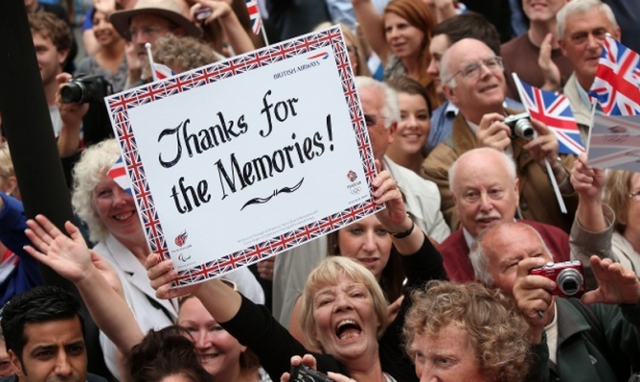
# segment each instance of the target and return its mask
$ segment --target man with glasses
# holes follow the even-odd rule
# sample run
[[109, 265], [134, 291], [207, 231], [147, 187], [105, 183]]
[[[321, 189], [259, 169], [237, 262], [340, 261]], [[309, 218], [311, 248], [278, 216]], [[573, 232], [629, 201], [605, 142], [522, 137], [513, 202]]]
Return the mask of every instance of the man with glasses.
[[[462, 227], [450, 235], [438, 248], [443, 257], [449, 280], [457, 282], [469, 282], [475, 279], [474, 272], [469, 256], [469, 249], [474, 241], [482, 231], [499, 223], [514, 221], [519, 199], [519, 180], [516, 175], [516, 166], [511, 156], [492, 148], [484, 148], [472, 149], [461, 155], [452, 165], [449, 172], [449, 181], [455, 204], [456, 211]], [[569, 257], [569, 236], [557, 227], [532, 221], [517, 219], [532, 226], [541, 236], [553, 254], [556, 261], [566, 261]]]
[[[517, 172], [520, 179], [518, 216], [523, 218], [557, 226], [569, 233], [578, 200], [570, 183], [567, 168], [572, 168], [574, 156], [558, 156], [558, 142], [553, 132], [543, 123], [533, 120], [531, 124], [538, 136], [530, 140], [514, 136], [511, 128], [503, 122], [506, 115], [514, 114], [513, 110], [503, 108], [506, 89], [501, 59], [487, 45], [476, 39], [463, 39], [451, 46], [444, 54], [441, 64], [440, 75], [445, 95], [459, 107], [459, 113], [454, 122], [451, 135], [437, 146], [422, 163], [422, 175], [439, 185], [442, 201], [441, 208], [445, 218], [454, 230], [459, 228], [460, 220], [454, 207], [454, 199], [449, 186], [448, 173], [450, 167], [459, 156], [476, 147], [492, 147], [513, 157], [517, 164]], [[567, 214], [561, 213], [549, 176], [554, 176], [567, 209]], [[546, 174], [549, 167], [551, 174]]]
[[189, 36], [199, 39], [202, 34], [202, 30], [183, 15], [180, 3], [176, 0], [138, 0], [133, 9], [114, 12], [110, 17], [110, 21], [118, 33], [133, 44], [134, 51], [138, 60], [134, 63], [129, 61], [128, 75], [126, 88], [139, 84], [141, 73], [142, 63], [148, 59], [145, 47], [146, 43], [154, 44], [156, 40], [171, 33], [178, 37]]
[[599, 59], [601, 55], [605, 37], [608, 32], [612, 38], [619, 40], [620, 36], [620, 30], [610, 7], [599, 0], [573, 0], [566, 4], [557, 15], [557, 31], [558, 41], [564, 55], [573, 63], [574, 71], [563, 88], [563, 92], [569, 100], [575, 118], [580, 128], [582, 138], [586, 143], [591, 117], [591, 108], [589, 98], [587, 94], [595, 78]]

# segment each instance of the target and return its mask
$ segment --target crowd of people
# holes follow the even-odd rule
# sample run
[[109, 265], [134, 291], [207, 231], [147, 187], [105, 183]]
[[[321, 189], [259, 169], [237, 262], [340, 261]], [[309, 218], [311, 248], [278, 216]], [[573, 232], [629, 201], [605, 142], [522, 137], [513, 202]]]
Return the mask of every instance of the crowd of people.
[[[592, 120], [589, 96], [606, 35], [619, 40], [636, 51], [640, 51], [640, 5], [627, 0], [374, 0], [258, 1], [266, 33], [255, 33], [245, 0], [96, 0], [84, 11], [49, 0], [24, 0], [52, 126], [77, 220], [58, 228], [43, 214], [26, 220], [18, 183], [13, 167], [8, 141], [0, 144], [0, 381], [26, 382], [54, 381], [304, 381], [299, 372], [335, 381], [442, 381], [516, 382], [525, 381], [627, 382], [640, 380], [640, 173], [592, 168], [586, 154], [560, 154], [557, 135], [542, 121], [530, 119], [533, 136], [518, 136], [504, 118], [523, 112], [512, 74], [541, 89], [561, 92], [567, 97], [585, 143]], [[372, 202], [387, 207], [337, 231], [247, 267], [195, 285], [174, 289], [174, 262], [150, 250], [132, 195], [107, 174], [121, 156], [102, 97], [154, 81], [147, 45], [155, 61], [178, 73], [197, 68], [340, 22], [378, 174], [372, 180]], [[47, 267], [74, 284], [72, 293], [56, 285], [44, 285], [40, 268]], [[77, 96], [64, 91], [71, 81], [89, 82], [95, 91]], [[99, 347], [104, 376], [89, 369], [89, 347]], [[89, 319], [101, 330], [95, 338], [84, 328]]]

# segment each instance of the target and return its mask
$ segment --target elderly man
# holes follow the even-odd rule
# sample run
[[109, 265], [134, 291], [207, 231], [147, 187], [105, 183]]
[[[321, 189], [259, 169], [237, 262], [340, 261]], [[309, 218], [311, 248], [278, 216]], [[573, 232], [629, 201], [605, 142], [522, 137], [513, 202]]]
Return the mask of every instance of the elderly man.
[[[449, 172], [449, 182], [455, 203], [457, 214], [461, 222], [461, 227], [445, 240], [438, 248], [443, 257], [445, 267], [450, 280], [458, 282], [466, 282], [475, 280], [473, 268], [469, 259], [469, 249], [473, 241], [484, 230], [501, 222], [514, 221], [519, 197], [518, 186], [519, 180], [516, 176], [516, 167], [513, 159], [503, 152], [490, 148], [478, 148], [467, 152], [455, 161]], [[521, 220], [536, 229], [550, 249], [556, 261], [564, 261], [569, 259], [569, 239], [568, 234], [556, 227], [532, 221]]]
[[[429, 46], [431, 60], [427, 72], [435, 78], [438, 93], [442, 93], [442, 85], [439, 80], [441, 60], [446, 50], [455, 43], [466, 38], [475, 38], [489, 46], [496, 55], [500, 55], [500, 38], [496, 29], [483, 15], [473, 12], [467, 12], [445, 20], [437, 25], [432, 32], [432, 40]], [[459, 111], [458, 107], [448, 99], [444, 104], [434, 110], [431, 116], [431, 128], [426, 146], [428, 152], [432, 151], [436, 145], [446, 139], [451, 133], [454, 120]], [[506, 98], [504, 104], [506, 108], [519, 109], [523, 107], [520, 103], [510, 98]]]
[[87, 373], [87, 358], [83, 326], [83, 320], [78, 302], [65, 290], [51, 286], [41, 286], [14, 297], [3, 307], [1, 324], [11, 365], [15, 375], [0, 378], [0, 382], [40, 382], [44, 381], [107, 382], [104, 378]]
[[563, 55], [556, 38], [556, 15], [569, 0], [522, 0], [522, 8], [530, 22], [528, 32], [515, 38], [501, 46], [501, 52], [504, 62], [508, 96], [519, 99], [518, 91], [512, 77], [512, 73], [517, 73], [520, 79], [529, 84], [537, 87], [555, 91], [561, 88], [570, 76], [573, 70], [572, 62]]
[[127, 88], [140, 82], [141, 70], [140, 60], [146, 60], [147, 53], [145, 47], [146, 43], [154, 44], [157, 39], [171, 33], [179, 37], [188, 36], [199, 38], [202, 34], [202, 30], [183, 15], [181, 5], [177, 0], [138, 0], [133, 9], [114, 12], [110, 17], [110, 21], [118, 33], [133, 44], [138, 61], [132, 65], [130, 62], [127, 83]]
[[[384, 155], [393, 138], [392, 134], [399, 119], [397, 99], [394, 91], [385, 84], [367, 77], [356, 77], [356, 84], [369, 134], [374, 155], [391, 174], [405, 198], [405, 208], [417, 225], [432, 239], [439, 242], [445, 239], [450, 232], [439, 210], [439, 196], [436, 185], [419, 177], [413, 172], [396, 164]], [[283, 326], [288, 326], [292, 309], [296, 300], [300, 296], [309, 273], [327, 253], [326, 238], [321, 238], [279, 255], [275, 262], [273, 290], [273, 314]]]
[[563, 54], [573, 63], [574, 71], [564, 87], [563, 92], [569, 100], [575, 118], [581, 130], [582, 139], [586, 142], [591, 116], [591, 108], [588, 93], [595, 78], [599, 59], [602, 53], [604, 40], [607, 33], [616, 39], [620, 39], [620, 30], [610, 7], [599, 0], [575, 0], [569, 2], [557, 15], [557, 34]]
[[[458, 229], [460, 222], [454, 207], [454, 202], [448, 180], [448, 172], [452, 163], [465, 152], [477, 147], [492, 147], [509, 154], [516, 160], [519, 179], [519, 210], [521, 217], [557, 226], [568, 232], [570, 228], [577, 200], [570, 183], [566, 166], [570, 167], [575, 158], [571, 156], [558, 156], [558, 141], [546, 125], [535, 120], [531, 121], [538, 136], [530, 140], [514, 136], [510, 127], [503, 122], [506, 114], [514, 114], [512, 110], [502, 108], [505, 97], [505, 82], [501, 60], [486, 44], [474, 39], [463, 39], [450, 47], [443, 56], [441, 67], [441, 79], [445, 96], [458, 106], [460, 111], [453, 125], [452, 134], [435, 148], [422, 164], [422, 176], [437, 183], [441, 192], [443, 214], [452, 229]], [[565, 215], [561, 213], [548, 175], [555, 177], [570, 214]], [[547, 175], [547, 168], [553, 171]]]
[[511, 222], [497, 225], [485, 231], [472, 247], [471, 258], [477, 278], [488, 286], [494, 286], [513, 298], [530, 325], [530, 333], [535, 342], [547, 343], [547, 347], [539, 347], [537, 356], [548, 357], [550, 380], [590, 382], [628, 381], [632, 370], [639, 370], [640, 364], [640, 282], [633, 273], [608, 259], [601, 259], [593, 255], [590, 260], [594, 275], [598, 283], [598, 289], [586, 293], [581, 300], [561, 297], [554, 294], [557, 284], [551, 278], [530, 274], [532, 269], [540, 267], [552, 261], [552, 256], [535, 230], [525, 223]]

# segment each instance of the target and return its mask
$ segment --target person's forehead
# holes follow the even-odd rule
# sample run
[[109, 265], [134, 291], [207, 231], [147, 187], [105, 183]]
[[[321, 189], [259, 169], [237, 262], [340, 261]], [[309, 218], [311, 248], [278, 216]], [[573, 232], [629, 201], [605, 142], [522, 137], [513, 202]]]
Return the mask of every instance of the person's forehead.
[[510, 260], [513, 257], [521, 258], [538, 253], [544, 249], [539, 237], [530, 228], [518, 223], [517, 225], [500, 226], [488, 233], [485, 237], [482, 243], [487, 253], [492, 261], [497, 264]]
[[464, 158], [459, 164], [455, 172], [455, 180], [454, 182], [457, 186], [464, 187], [472, 183], [497, 183], [505, 186], [510, 184], [510, 178], [507, 170], [502, 163], [493, 156], [483, 155], [477, 155]]
[[25, 323], [23, 332], [27, 340], [25, 348], [31, 348], [50, 345], [54, 343], [61, 343], [63, 344], [76, 342], [83, 339], [82, 327], [78, 316], [71, 318], [39, 322], [31, 322]]
[[384, 105], [384, 94], [378, 89], [368, 86], [363, 88], [359, 91], [361, 102], [362, 108], [365, 113], [381, 113]]
[[574, 33], [600, 28], [606, 28], [612, 30], [613, 26], [606, 14], [604, 10], [597, 8], [592, 8], [582, 12], [578, 12], [567, 16], [565, 30], [565, 35], [570, 35]]
[[491, 49], [479, 40], [471, 39], [465, 39], [454, 44], [447, 50], [446, 54], [448, 55], [449, 63], [455, 67], [461, 67], [469, 63], [474, 62], [495, 56], [495, 55]]
[[53, 42], [50, 36], [50, 34], [45, 31], [33, 31], [32, 29], [32, 36], [34, 43], [34, 44], [47, 45], [53, 45]]
[[450, 46], [449, 37], [445, 34], [440, 34], [433, 37], [429, 46], [429, 51], [432, 53], [437, 53], [443, 55]]

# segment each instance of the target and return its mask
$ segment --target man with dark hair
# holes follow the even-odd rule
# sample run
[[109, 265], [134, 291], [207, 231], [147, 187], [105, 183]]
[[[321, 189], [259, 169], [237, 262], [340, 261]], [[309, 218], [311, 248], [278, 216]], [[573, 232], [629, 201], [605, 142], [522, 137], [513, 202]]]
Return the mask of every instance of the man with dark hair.
[[80, 305], [70, 293], [58, 287], [50, 286], [41, 286], [15, 296], [4, 305], [1, 318], [1, 325], [5, 340], [10, 362], [16, 375], [0, 379], [0, 382], [41, 382], [57, 380], [84, 382], [106, 382], [105, 379], [87, 373], [87, 357], [84, 336], [84, 323], [80, 310]]
[[[465, 38], [473, 38], [484, 42], [498, 57], [500, 53], [500, 37], [495, 27], [483, 15], [472, 12], [467, 12], [445, 20], [437, 25], [432, 32], [432, 38], [429, 48], [431, 59], [427, 72], [434, 77], [438, 93], [443, 94], [442, 85], [439, 78], [440, 72], [440, 62], [446, 50], [452, 45]], [[431, 129], [426, 146], [429, 153], [439, 143], [446, 139], [451, 134], [453, 122], [458, 112], [458, 107], [447, 99], [444, 104], [434, 110], [431, 116]], [[505, 106], [514, 109], [523, 109], [522, 105], [516, 101], [506, 97]]]
[[62, 121], [58, 107], [56, 105], [56, 94], [58, 87], [56, 76], [62, 72], [70, 51], [72, 38], [71, 31], [65, 22], [48, 12], [39, 12], [29, 16], [29, 23], [33, 40], [33, 43], [50, 114], [55, 134], [59, 134], [62, 125]]

